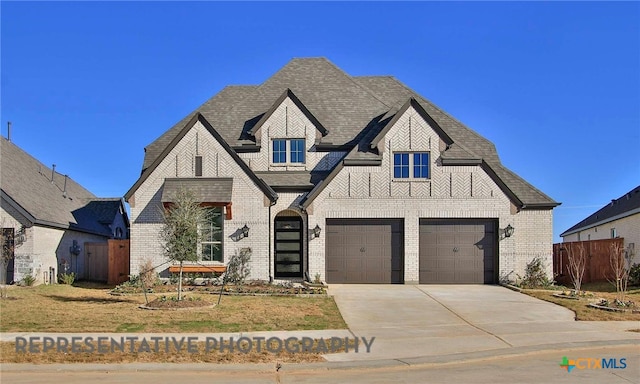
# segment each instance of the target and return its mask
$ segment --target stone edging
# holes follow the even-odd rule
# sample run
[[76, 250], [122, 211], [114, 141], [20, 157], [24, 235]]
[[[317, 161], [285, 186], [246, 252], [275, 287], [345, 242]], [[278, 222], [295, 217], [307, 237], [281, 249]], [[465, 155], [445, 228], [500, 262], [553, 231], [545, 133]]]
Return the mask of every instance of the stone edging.
[[553, 298], [554, 297], [565, 299], [575, 300], [579, 300], [580, 298], [576, 296], [572, 296], [559, 294], [552, 294]]
[[150, 307], [146, 305], [142, 304], [144, 305], [139, 305], [138, 308], [146, 310], [154, 310], [175, 311], [187, 310], [204, 309], [208, 309], [216, 307], [216, 304], [205, 306], [184, 307], [178, 308], [164, 308]]
[[617, 308], [601, 306], [596, 304], [591, 303], [587, 306], [598, 309], [612, 312], [629, 313], [636, 314], [640, 314], [640, 309], [635, 309], [637, 310], [631, 309]]

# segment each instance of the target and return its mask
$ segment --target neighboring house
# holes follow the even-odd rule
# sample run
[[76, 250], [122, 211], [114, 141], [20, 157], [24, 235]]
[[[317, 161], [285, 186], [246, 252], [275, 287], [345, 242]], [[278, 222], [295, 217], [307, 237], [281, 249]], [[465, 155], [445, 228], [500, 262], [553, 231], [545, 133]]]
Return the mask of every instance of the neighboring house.
[[625, 249], [629, 247], [633, 248], [640, 243], [640, 186], [638, 186], [617, 199], [613, 200], [599, 210], [562, 233], [563, 242], [569, 242], [595, 240], [618, 238], [624, 238]]
[[[210, 225], [223, 227], [219, 234], [202, 240], [201, 264], [224, 264], [244, 246], [252, 249], [251, 277], [255, 279], [320, 279], [333, 283], [496, 283], [501, 279], [514, 279], [534, 257], [543, 257], [551, 274], [552, 254], [552, 209], [559, 204], [502, 165], [493, 144], [390, 76], [352, 77], [324, 58], [294, 59], [262, 84], [255, 86], [228, 86], [146, 147], [141, 176], [124, 196], [131, 206], [131, 273], [136, 273], [147, 258], [157, 266], [166, 261], [158, 235], [163, 223], [162, 204], [171, 203], [178, 188], [188, 188], [217, 214]], [[248, 238], [241, 235], [243, 227], [249, 228]], [[167, 264], [157, 269], [166, 276]]]
[[0, 187], [1, 187], [0, 221], [2, 229], [9, 240], [13, 239], [14, 259], [8, 270], [8, 282], [21, 280], [28, 274], [36, 278], [36, 283], [56, 283], [57, 273], [74, 272], [81, 280], [85, 274], [85, 259], [84, 244], [88, 242], [95, 243], [105, 243], [109, 239], [127, 239], [129, 222], [122, 198], [98, 198], [66, 175], [61, 174], [41, 163], [7, 139], [2, 138], [0, 155], [1, 169]]

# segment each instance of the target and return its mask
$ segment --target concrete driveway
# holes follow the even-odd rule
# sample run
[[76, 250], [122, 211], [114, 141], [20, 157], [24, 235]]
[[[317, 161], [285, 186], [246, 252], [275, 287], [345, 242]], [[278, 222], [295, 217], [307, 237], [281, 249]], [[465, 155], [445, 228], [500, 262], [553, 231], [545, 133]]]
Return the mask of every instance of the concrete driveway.
[[351, 332], [358, 337], [375, 338], [369, 353], [346, 354], [326, 355], [329, 361], [341, 361], [420, 358], [506, 349], [539, 347], [571, 343], [612, 340], [640, 339], [640, 333], [623, 332], [625, 329], [638, 328], [638, 324], [622, 322], [575, 322], [573, 311], [499, 286], [476, 285], [330, 285], [329, 294], [333, 296]]

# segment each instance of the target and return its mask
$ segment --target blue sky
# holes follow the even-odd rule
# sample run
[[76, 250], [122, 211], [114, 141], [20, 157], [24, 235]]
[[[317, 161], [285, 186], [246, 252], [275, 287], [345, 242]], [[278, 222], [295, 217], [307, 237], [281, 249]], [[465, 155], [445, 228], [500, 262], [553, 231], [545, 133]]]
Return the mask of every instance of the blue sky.
[[206, 2], [181, 3], [169, 2], [0, 2], [1, 31], [1, 133], [6, 136], [7, 121], [13, 122], [12, 141], [47, 165], [55, 163], [59, 172], [65, 173], [100, 197], [122, 196], [139, 177], [145, 146], [226, 85], [261, 83], [294, 57], [324, 56], [351, 75], [392, 75], [494, 143], [504, 164], [563, 205], [554, 211], [554, 241], [559, 241], [558, 235], [611, 200], [640, 185], [640, 2], [524, 2], [418, 2], [396, 3], [373, 2], [325, 3], [280, 2], [236, 3]]

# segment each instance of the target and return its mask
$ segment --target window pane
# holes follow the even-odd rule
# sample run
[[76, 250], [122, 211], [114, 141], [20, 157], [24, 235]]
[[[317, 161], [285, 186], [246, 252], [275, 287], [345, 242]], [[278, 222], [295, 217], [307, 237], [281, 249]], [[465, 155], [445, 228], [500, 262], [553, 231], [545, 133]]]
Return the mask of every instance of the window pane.
[[395, 153], [394, 156], [394, 178], [409, 178], [409, 153]]
[[300, 243], [298, 242], [288, 243], [276, 242], [276, 250], [279, 251], [299, 251], [300, 249]]
[[279, 262], [290, 262], [299, 263], [300, 261], [300, 254], [298, 253], [279, 253], [277, 254], [276, 255], [276, 261]]
[[207, 210], [207, 215], [206, 222], [201, 224], [200, 228], [201, 232], [201, 242], [210, 242], [214, 241], [221, 242], [222, 238], [223, 218], [222, 207], [212, 207]]
[[286, 140], [273, 140], [272, 149], [273, 163], [286, 163]]
[[276, 264], [276, 273], [281, 272], [300, 272], [300, 264], [290, 264], [288, 265]]
[[222, 249], [221, 244], [209, 243], [202, 243], [202, 261], [218, 261], [222, 262]]
[[299, 240], [300, 238], [300, 232], [276, 232], [276, 240]]
[[283, 220], [280, 220], [276, 221], [276, 228], [279, 229], [300, 229], [301, 223], [300, 221], [296, 220], [287, 221]]
[[291, 143], [291, 163], [304, 163], [305, 159], [305, 140], [301, 139], [295, 139], [290, 141]]
[[414, 153], [414, 178], [429, 178], [429, 153]]

